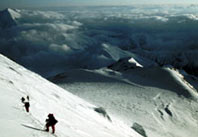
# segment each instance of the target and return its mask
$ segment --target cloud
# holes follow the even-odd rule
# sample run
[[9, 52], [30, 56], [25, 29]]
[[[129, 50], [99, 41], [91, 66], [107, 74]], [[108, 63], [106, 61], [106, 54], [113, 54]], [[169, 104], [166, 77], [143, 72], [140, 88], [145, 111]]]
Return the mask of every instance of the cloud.
[[66, 53], [70, 52], [71, 50], [71, 48], [65, 44], [61, 45], [54, 44], [50, 44], [49, 46], [49, 50], [54, 51], [52, 52], [57, 52], [65, 54]]
[[[120, 49], [121, 53], [125, 55], [126, 50], [131, 51], [142, 50], [162, 58], [158, 53], [163, 53], [163, 58], [172, 60], [169, 57], [178, 56], [181, 51], [191, 64], [197, 65], [196, 57], [198, 49], [196, 48], [198, 43], [197, 37], [198, 27], [197, 29], [198, 22], [195, 8], [177, 7], [147, 7], [135, 6], [133, 7], [91, 7], [79, 9], [75, 8], [62, 10], [63, 11], [16, 10], [21, 17], [16, 19], [17, 25], [9, 28], [0, 30], [0, 52], [13, 59], [25, 66], [45, 76], [64, 71], [65, 69], [72, 68], [97, 68], [106, 66], [122, 56], [116, 53], [114, 49]], [[104, 47], [104, 43], [111, 46], [108, 50]]]
[[31, 21], [38, 18], [39, 19], [38, 21], [43, 19], [44, 21], [44, 19], [49, 20], [60, 20], [64, 19], [65, 16], [59, 12], [51, 11], [47, 11], [31, 10], [21, 10], [20, 13], [21, 13], [23, 17], [28, 19], [32, 18], [33, 19], [28, 21]]

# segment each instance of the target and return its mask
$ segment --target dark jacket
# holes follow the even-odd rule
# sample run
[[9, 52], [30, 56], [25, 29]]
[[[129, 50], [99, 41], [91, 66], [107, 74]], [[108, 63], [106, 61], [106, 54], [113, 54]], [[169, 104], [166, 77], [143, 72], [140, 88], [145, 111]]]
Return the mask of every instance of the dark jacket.
[[30, 103], [29, 102], [25, 102], [25, 107], [28, 107], [26, 108], [30, 107]]
[[47, 121], [46, 125], [52, 126], [56, 124], [58, 122], [53, 115], [54, 114], [49, 114], [48, 117], [48, 119], [46, 119], [46, 123]]

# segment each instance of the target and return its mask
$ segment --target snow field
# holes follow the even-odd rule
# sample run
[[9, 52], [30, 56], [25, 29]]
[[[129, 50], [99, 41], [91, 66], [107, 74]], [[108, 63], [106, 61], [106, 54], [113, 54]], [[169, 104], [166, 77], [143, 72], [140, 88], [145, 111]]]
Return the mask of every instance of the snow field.
[[[1, 123], [0, 128], [3, 129], [0, 133], [3, 137], [8, 137], [12, 136], [19, 137], [43, 137], [54, 136], [50, 133], [47, 133], [33, 129], [34, 128], [43, 129], [45, 124], [45, 120], [47, 117], [48, 113], [53, 113], [58, 121], [59, 121], [56, 126], [56, 131], [55, 136], [62, 137], [104, 137], [140, 137], [140, 135], [118, 120], [113, 118], [113, 123], [109, 122], [108, 120], [97, 113], [92, 109], [96, 106], [90, 104], [66, 91], [49, 82], [38, 75], [29, 71], [6, 58], [1, 55], [0, 58], [0, 82], [1, 88], [0, 93], [1, 103], [1, 113], [0, 111]], [[30, 99], [30, 113], [26, 113], [20, 100], [21, 96], [29, 95]], [[10, 132], [4, 132], [2, 131], [9, 131]]]
[[197, 93], [194, 88], [190, 88], [189, 84], [179, 72], [169, 68], [151, 67], [153, 68], [132, 69], [121, 72], [110, 70], [105, 68], [98, 70], [71, 70], [50, 79], [55, 83], [62, 87], [92, 103], [105, 108], [109, 112], [110, 116], [114, 115], [129, 126], [132, 126], [134, 122], [142, 125], [148, 136], [157, 137], [184, 137], [189, 136], [194, 137], [198, 134], [197, 127], [198, 120]]

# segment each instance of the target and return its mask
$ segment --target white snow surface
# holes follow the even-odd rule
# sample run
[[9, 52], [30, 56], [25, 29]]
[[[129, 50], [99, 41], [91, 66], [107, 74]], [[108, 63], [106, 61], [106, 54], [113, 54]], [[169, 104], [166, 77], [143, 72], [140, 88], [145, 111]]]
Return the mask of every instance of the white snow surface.
[[144, 67], [142, 65], [137, 62], [134, 58], [130, 58], [132, 59], [129, 59], [129, 63], [133, 64], [137, 67]]
[[[1, 107], [0, 116], [0, 123], [1, 121], [0, 130], [0, 137], [47, 137], [51, 136], [60, 137], [141, 137], [140, 135], [124, 124], [124, 123], [112, 116], [111, 115], [112, 123], [105, 118], [99, 114], [94, 111], [95, 106], [85, 101], [48, 81], [36, 74], [15, 63], [4, 56], [0, 55], [0, 109]], [[48, 113], [53, 113], [58, 121], [59, 121], [56, 126], [56, 131], [55, 135], [45, 132], [36, 129], [44, 129], [45, 121]], [[20, 100], [22, 96], [27, 96], [25, 95], [29, 95], [30, 99], [30, 113], [26, 113], [24, 109], [23, 105]]]
[[197, 86], [198, 80], [188, 75], [184, 76], [178, 71], [170, 67], [166, 67], [162, 68], [158, 67], [152, 67], [148, 68], [140, 68], [130, 69], [120, 72], [104, 68], [97, 70], [82, 70], [84, 69], [71, 70], [52, 78], [51, 80], [60, 86], [81, 97], [95, 104], [105, 108], [110, 114], [114, 114], [130, 126], [131, 126], [135, 123], [142, 125], [148, 137], [197, 137], [198, 133], [198, 117]]

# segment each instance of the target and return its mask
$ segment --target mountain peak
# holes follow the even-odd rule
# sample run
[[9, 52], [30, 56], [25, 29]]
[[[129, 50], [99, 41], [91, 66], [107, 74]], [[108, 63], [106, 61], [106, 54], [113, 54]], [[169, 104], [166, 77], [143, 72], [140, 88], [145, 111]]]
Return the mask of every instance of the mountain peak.
[[13, 9], [9, 8], [6, 9], [2, 11], [0, 11], [0, 27], [3, 28], [9, 28], [9, 27], [17, 25], [16, 19], [20, 18], [21, 16], [18, 10]]
[[17, 19], [21, 17], [20, 13], [19, 15], [19, 10], [16, 9], [6, 8], [4, 11], [9, 13], [13, 19]]

